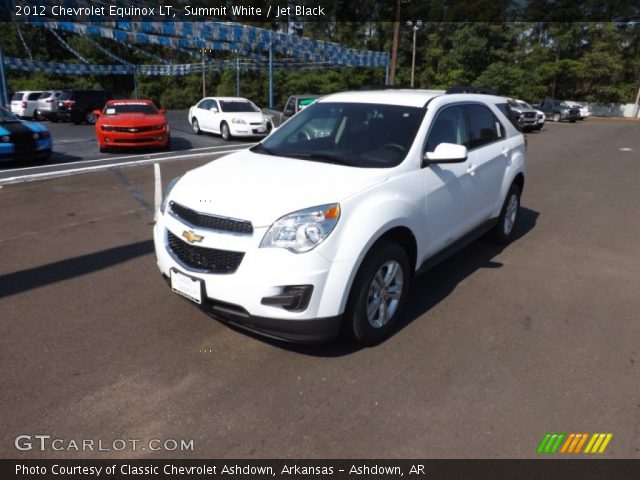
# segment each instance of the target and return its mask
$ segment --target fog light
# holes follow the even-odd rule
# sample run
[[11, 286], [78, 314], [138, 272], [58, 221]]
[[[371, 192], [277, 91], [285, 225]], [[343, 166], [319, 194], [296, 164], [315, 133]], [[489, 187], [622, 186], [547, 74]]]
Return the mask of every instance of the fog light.
[[282, 287], [282, 293], [278, 295], [262, 298], [261, 303], [264, 305], [277, 306], [289, 311], [303, 311], [308, 307], [313, 290], [313, 285], [294, 285]]
[[109, 137], [105, 137], [105, 142], [108, 142], [106, 143], [110, 142], [110, 138]]
[[163, 141], [164, 137], [162, 136], [158, 136], [157, 139], [159, 141]]

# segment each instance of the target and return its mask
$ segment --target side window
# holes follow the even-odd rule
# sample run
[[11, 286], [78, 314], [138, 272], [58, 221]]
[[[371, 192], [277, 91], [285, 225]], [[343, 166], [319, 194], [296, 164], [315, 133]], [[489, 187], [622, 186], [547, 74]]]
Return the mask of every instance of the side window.
[[504, 129], [498, 120], [490, 110], [485, 105], [466, 105], [465, 108], [469, 120], [470, 136], [470, 149], [478, 148], [486, 144], [492, 143], [504, 137]]
[[295, 112], [295, 99], [291, 97], [285, 106], [284, 110], [287, 111]]
[[466, 130], [462, 108], [461, 106], [451, 106], [444, 109], [437, 113], [429, 131], [425, 145], [425, 152], [433, 152], [440, 143], [450, 143], [468, 146], [468, 134]]
[[28, 99], [29, 100], [37, 100], [39, 98], [40, 94], [39, 92], [35, 92], [37, 93], [33, 93], [29, 94]]
[[202, 109], [208, 110], [210, 108], [211, 100], [207, 99], [203, 100], [197, 105], [197, 108]]
[[501, 103], [496, 105], [496, 106], [507, 118], [510, 122], [518, 131], [522, 131], [522, 130], [518, 122], [518, 115], [512, 110], [508, 104]]

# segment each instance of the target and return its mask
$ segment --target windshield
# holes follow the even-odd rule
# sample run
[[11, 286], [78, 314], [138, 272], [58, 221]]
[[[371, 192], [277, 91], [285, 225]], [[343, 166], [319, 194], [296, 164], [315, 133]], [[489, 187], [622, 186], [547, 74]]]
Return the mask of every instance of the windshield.
[[222, 112], [260, 112], [260, 109], [259, 109], [249, 101], [240, 101], [221, 100], [219, 101]]
[[387, 168], [399, 165], [407, 155], [426, 112], [424, 108], [374, 104], [354, 103], [337, 103], [324, 102], [312, 104], [293, 117], [252, 150], [258, 153], [268, 154], [367, 168]]
[[16, 122], [20, 122], [20, 120], [8, 110], [4, 107], [0, 106], [0, 122], [3, 123]]
[[105, 115], [114, 115], [126, 113], [158, 114], [159, 113], [155, 106], [151, 104], [143, 103], [118, 103], [114, 104], [110, 104], [105, 107]]
[[532, 107], [527, 103], [523, 101], [519, 101], [518, 103], [523, 107], [530, 109], [532, 109]]

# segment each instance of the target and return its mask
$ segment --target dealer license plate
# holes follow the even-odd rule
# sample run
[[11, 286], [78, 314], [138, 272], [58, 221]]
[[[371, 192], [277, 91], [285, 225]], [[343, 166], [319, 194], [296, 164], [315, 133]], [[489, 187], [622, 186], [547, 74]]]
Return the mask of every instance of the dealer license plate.
[[185, 275], [175, 270], [171, 270], [171, 285], [172, 291], [198, 304], [202, 304], [202, 280], [192, 278], [192, 277]]

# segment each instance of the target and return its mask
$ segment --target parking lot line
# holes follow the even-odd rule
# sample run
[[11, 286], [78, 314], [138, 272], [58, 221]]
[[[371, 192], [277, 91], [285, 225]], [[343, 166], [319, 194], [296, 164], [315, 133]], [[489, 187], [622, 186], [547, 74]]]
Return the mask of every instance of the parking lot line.
[[235, 152], [241, 149], [232, 149], [223, 151], [207, 152], [185, 155], [156, 158], [148, 158], [143, 160], [105, 164], [101, 165], [61, 170], [25, 175], [21, 175], [0, 179], [0, 185], [4, 185], [20, 183], [66, 176], [99, 171], [115, 167], [131, 167], [145, 165], [157, 162], [163, 162], [178, 161], [187, 158], [192, 158], [223, 155]]

